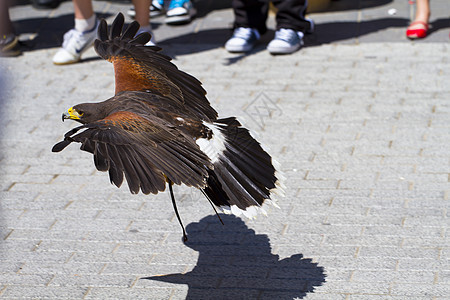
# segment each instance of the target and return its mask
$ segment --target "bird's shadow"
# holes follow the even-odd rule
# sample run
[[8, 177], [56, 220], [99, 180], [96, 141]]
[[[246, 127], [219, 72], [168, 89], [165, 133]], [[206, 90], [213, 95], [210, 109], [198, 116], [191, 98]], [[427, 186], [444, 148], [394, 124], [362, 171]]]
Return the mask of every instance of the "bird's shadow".
[[272, 254], [268, 236], [263, 234], [256, 234], [254, 230], [248, 228], [242, 220], [234, 216], [226, 215], [221, 215], [225, 227], [218, 221], [216, 216], [209, 216], [204, 218], [197, 223], [191, 223], [186, 228], [189, 240], [185, 244], [189, 247], [199, 252], [198, 261], [195, 267], [190, 272], [140, 278], [147, 280], [153, 280], [178, 284], [186, 284], [189, 288], [186, 299], [290, 299], [295, 298], [300, 299], [313, 292], [315, 287], [322, 285], [325, 281], [324, 268], [299, 254], [295, 254], [287, 258], [281, 259], [278, 255]]

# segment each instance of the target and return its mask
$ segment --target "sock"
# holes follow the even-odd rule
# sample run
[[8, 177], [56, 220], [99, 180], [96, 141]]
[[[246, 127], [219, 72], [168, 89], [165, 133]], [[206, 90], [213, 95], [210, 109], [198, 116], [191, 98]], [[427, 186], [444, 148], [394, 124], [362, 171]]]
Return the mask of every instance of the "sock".
[[143, 32], [147, 32], [151, 33], [152, 32], [152, 28], [151, 25], [146, 25], [148, 26], [141, 26], [138, 31], [136, 35], [137, 35]]
[[96, 16], [94, 13], [90, 18], [86, 19], [75, 19], [75, 29], [80, 32], [82, 32], [89, 31], [93, 29], [96, 23]]

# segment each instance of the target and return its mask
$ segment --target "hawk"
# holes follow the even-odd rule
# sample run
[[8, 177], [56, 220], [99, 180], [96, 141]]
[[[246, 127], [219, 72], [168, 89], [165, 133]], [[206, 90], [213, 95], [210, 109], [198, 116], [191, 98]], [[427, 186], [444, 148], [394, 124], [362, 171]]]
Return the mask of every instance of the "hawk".
[[274, 193], [282, 193], [281, 175], [276, 169], [272, 158], [239, 122], [235, 117], [221, 118], [210, 104], [200, 81], [177, 68], [166, 55], [160, 53], [161, 48], [154, 46], [144, 46], [152, 37], [147, 33], [136, 34], [140, 25], [134, 20], [123, 33], [124, 17], [119, 13], [109, 31], [105, 19], [101, 20], [98, 31], [98, 38], [94, 45], [99, 56], [113, 64], [115, 76], [115, 95], [103, 102], [78, 104], [70, 108], [61, 117], [77, 121], [83, 125], [73, 128], [64, 135], [64, 140], [54, 145], [52, 152], [59, 152], [73, 142], [81, 143], [81, 150], [92, 153], [96, 170], [108, 172], [111, 183], [120, 187], [125, 178], [131, 193], [156, 194], [163, 191], [168, 184], [175, 212], [183, 230], [183, 238], [187, 238], [177, 210], [171, 184], [184, 185], [199, 189], [211, 203], [225, 212], [253, 217], [259, 212], [265, 213], [261, 206], [265, 203], [276, 205], [272, 198]]

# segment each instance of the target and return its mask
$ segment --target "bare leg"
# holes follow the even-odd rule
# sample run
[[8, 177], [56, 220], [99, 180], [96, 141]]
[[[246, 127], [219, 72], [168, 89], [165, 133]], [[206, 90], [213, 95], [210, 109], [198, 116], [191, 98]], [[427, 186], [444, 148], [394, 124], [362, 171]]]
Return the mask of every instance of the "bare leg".
[[428, 25], [430, 13], [429, 0], [416, 0], [416, 12], [414, 21], [409, 25], [406, 31], [406, 36], [410, 39], [415, 39], [426, 38], [428, 30]]
[[132, 0], [133, 4], [135, 8], [136, 15], [135, 16], [135, 20], [140, 24], [141, 28], [145, 27], [150, 25], [150, 19], [149, 15], [150, 11], [150, 4], [151, 4], [150, 0]]
[[415, 19], [413, 23], [417, 22], [417, 23], [410, 26], [410, 29], [422, 28], [424, 27], [423, 23], [428, 24], [429, 19], [430, 15], [430, 11], [429, 0], [416, 0], [416, 12]]
[[94, 13], [92, 4], [92, 0], [73, 0], [75, 19], [88, 19], [92, 17]]
[[10, 20], [9, 11], [8, 1], [1, 0], [0, 3], [0, 34], [3, 35], [14, 33], [14, 31], [12, 23]]
[[132, 0], [133, 4], [135, 8], [135, 21], [139, 22], [140, 28], [137, 34], [144, 32], [148, 32], [152, 35], [150, 42], [146, 44], [152, 46], [156, 44], [156, 43], [152, 30], [150, 22], [150, 15], [149, 17], [150, 10], [151, 0]]

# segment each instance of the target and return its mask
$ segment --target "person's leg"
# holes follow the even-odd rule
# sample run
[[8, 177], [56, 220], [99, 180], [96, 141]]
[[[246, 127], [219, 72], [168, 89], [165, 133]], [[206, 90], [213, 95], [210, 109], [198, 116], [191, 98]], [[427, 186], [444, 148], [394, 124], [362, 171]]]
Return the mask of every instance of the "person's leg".
[[91, 18], [94, 14], [94, 12], [91, 0], [73, 0], [74, 11], [75, 19], [87, 19]]
[[82, 53], [83, 53], [92, 46], [97, 35], [97, 28], [99, 23], [94, 12], [92, 4], [92, 0], [73, 0], [75, 23], [74, 29], [70, 30], [64, 34], [64, 40], [62, 46], [58, 51], [53, 58], [53, 63], [58, 65], [71, 64], [80, 61]]
[[268, 14], [268, 1], [264, 0], [233, 0], [232, 5], [235, 17], [234, 28], [244, 27], [257, 29], [261, 35], [267, 31], [266, 22]]
[[137, 34], [139, 34], [143, 32], [147, 32], [151, 34], [152, 35], [151, 40], [146, 44], [149, 45], [155, 45], [155, 39], [151, 27], [149, 13], [150, 15], [150, 9], [151, 1], [149, 0], [132, 0], [135, 10], [135, 21], [136, 21], [140, 24], [140, 28]]
[[408, 27], [406, 32], [406, 36], [411, 39], [422, 38], [426, 37], [428, 29], [428, 24], [430, 13], [429, 0], [416, 0], [416, 12], [414, 21]]
[[81, 32], [83, 32], [91, 30], [95, 27], [96, 23], [96, 17], [93, 8], [92, 4], [92, 0], [73, 0], [74, 11], [75, 19], [75, 29]]
[[304, 33], [309, 32], [313, 30], [311, 21], [305, 18], [305, 14], [307, 6], [307, 0], [275, 0], [272, 1], [274, 5], [278, 11], [276, 15], [276, 30], [283, 28], [287, 29], [291, 29], [295, 31], [300, 31]]
[[414, 22], [415, 21], [419, 21], [427, 24], [429, 20], [430, 15], [430, 11], [429, 0], [416, 0], [416, 14]]
[[132, 1], [134, 6], [136, 15], [135, 16], [135, 20], [140, 24], [141, 28], [150, 26], [150, 20], [149, 16], [150, 12], [150, 7], [151, 3], [150, 0], [134, 0]]
[[[163, 0], [153, 0], [151, 1], [150, 10], [150, 17], [156, 17], [161, 15], [165, 13], [164, 2]], [[134, 6], [127, 11], [128, 16], [132, 18], [135, 18], [136, 14], [136, 11]]]
[[12, 23], [10, 20], [9, 9], [8, 1], [1, 0], [0, 3], [0, 34], [2, 35], [14, 33], [14, 31]]

